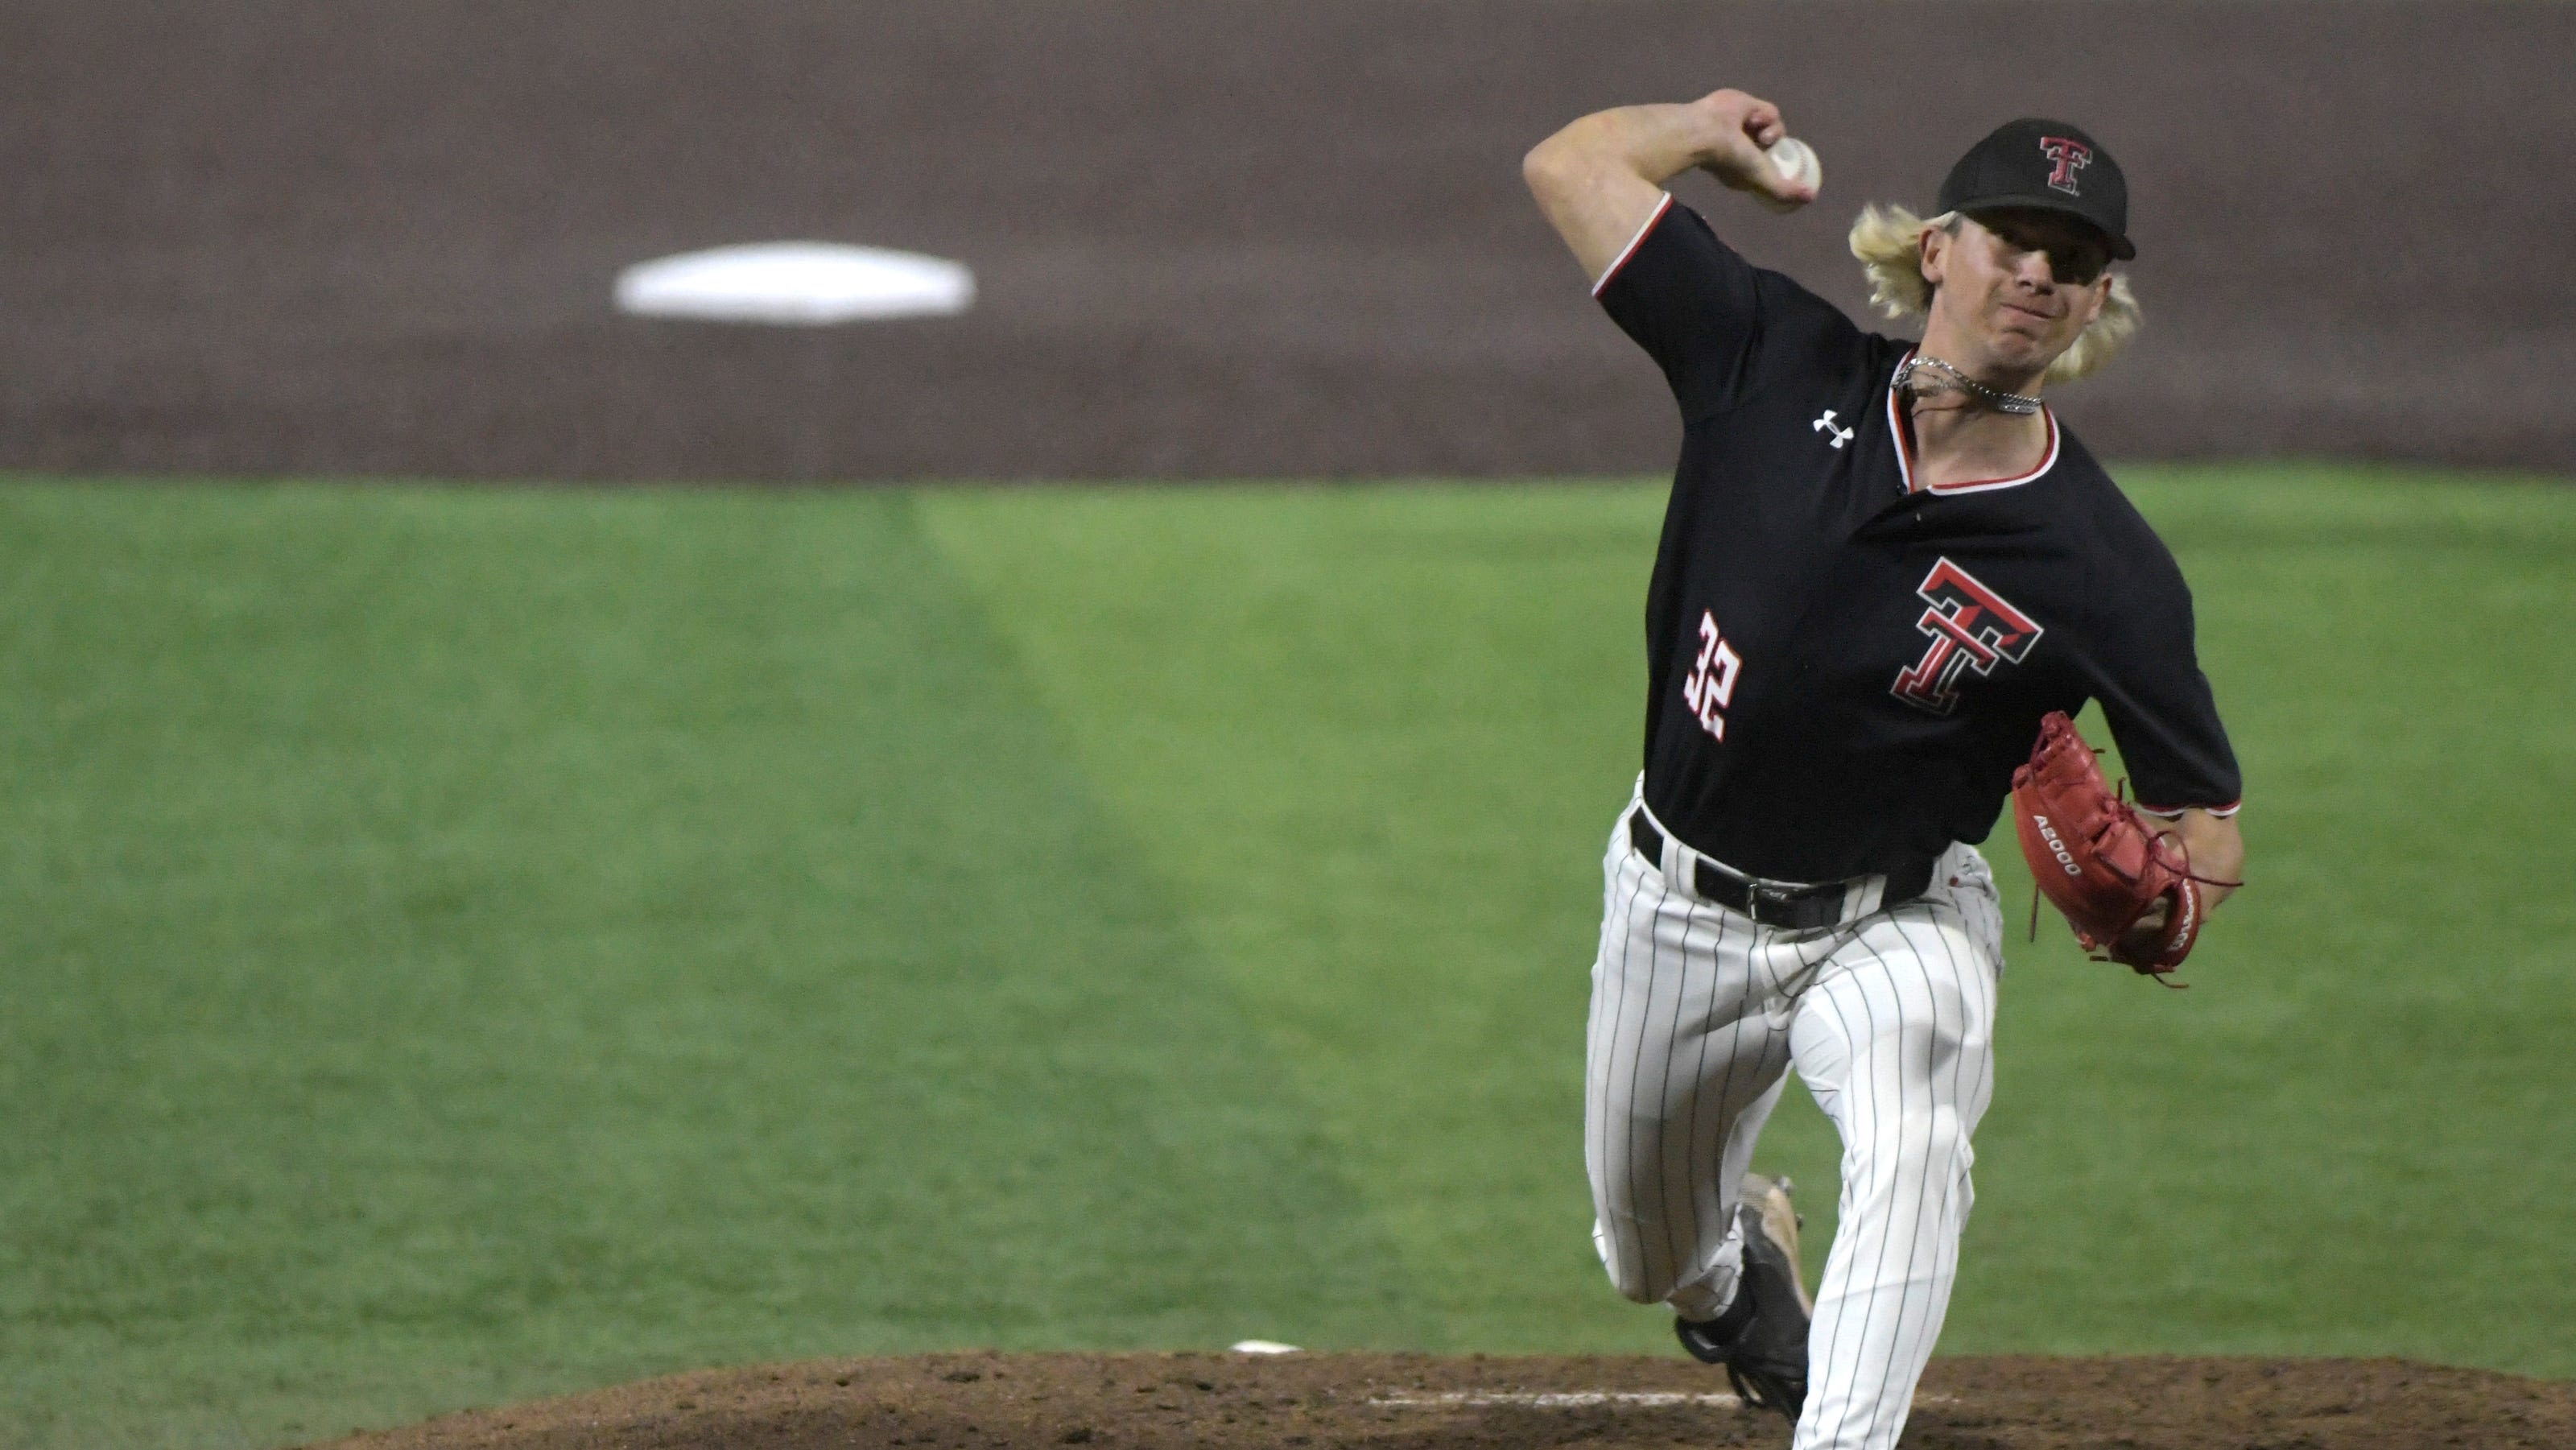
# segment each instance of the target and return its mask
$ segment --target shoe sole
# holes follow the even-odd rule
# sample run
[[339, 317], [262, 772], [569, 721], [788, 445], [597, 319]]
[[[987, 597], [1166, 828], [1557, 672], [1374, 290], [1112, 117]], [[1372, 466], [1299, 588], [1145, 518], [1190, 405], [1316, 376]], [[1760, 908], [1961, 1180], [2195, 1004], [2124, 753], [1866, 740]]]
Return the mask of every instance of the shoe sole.
[[1814, 1304], [1804, 1276], [1800, 1240], [1801, 1221], [1792, 1201], [1793, 1184], [1789, 1178], [1747, 1174], [1740, 1184], [1740, 1200], [1757, 1208], [1766, 1234], [1782, 1249], [1788, 1259], [1802, 1311], [1812, 1319]]

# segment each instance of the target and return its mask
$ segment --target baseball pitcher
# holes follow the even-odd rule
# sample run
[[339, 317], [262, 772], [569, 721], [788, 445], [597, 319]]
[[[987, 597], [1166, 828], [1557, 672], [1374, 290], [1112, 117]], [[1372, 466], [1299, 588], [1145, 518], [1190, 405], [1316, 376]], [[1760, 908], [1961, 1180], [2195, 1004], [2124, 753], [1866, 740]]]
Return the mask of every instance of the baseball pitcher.
[[[1971, 1198], [1971, 1138], [1988, 1103], [2001, 947], [1997, 888], [1979, 851], [2019, 776], [2023, 840], [2088, 945], [2145, 971], [2169, 971], [2240, 876], [2239, 771], [2195, 652], [2191, 597], [2171, 555], [2042, 395], [2105, 364], [2137, 326], [2123, 173], [2093, 136], [2059, 120], [2016, 119], [1976, 143], [1947, 174], [1933, 215], [1868, 207], [1850, 237], [1886, 314], [1922, 319], [1919, 343], [1869, 333], [1787, 276], [1751, 266], [1663, 186], [1693, 167], [1781, 209], [1813, 201], [1819, 172], [1771, 103], [1727, 89], [1686, 104], [1623, 107], [1578, 119], [1528, 153], [1524, 177], [1611, 317], [1664, 372], [1686, 428], [1645, 609], [1649, 673], [1642, 777], [1611, 834], [1587, 1043], [1586, 1149], [1601, 1260], [1624, 1296], [1671, 1307], [1687, 1351], [1726, 1370], [1745, 1400], [1791, 1417], [1799, 1450], [1895, 1446], [1944, 1317]], [[1747, 1177], [1756, 1139], [1794, 1067], [1842, 1137], [1840, 1224], [1810, 1309], [1775, 1185]], [[2121, 802], [2063, 718], [2100, 701], [2139, 797]]]

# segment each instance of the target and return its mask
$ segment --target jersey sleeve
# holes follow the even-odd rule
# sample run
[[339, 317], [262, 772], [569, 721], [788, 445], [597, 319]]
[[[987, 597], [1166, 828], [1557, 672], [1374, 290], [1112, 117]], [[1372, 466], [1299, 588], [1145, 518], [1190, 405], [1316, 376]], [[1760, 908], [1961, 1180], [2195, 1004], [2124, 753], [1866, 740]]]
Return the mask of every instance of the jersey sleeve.
[[1687, 417], [1716, 406], [1735, 389], [1759, 331], [1762, 291], [1754, 268], [1718, 238], [1698, 213], [1666, 194], [1635, 236], [1594, 285], [1593, 294], [1614, 321], [1653, 358], [1665, 374]]
[[2116, 613], [2103, 631], [2094, 655], [2092, 685], [2116, 740], [2140, 810], [2170, 818], [2193, 806], [2221, 815], [2233, 814], [2241, 803], [2243, 782], [2208, 681], [2197, 661], [2192, 599], [2178, 569], [2157, 544], [2154, 559], [2133, 588], [2114, 595]]

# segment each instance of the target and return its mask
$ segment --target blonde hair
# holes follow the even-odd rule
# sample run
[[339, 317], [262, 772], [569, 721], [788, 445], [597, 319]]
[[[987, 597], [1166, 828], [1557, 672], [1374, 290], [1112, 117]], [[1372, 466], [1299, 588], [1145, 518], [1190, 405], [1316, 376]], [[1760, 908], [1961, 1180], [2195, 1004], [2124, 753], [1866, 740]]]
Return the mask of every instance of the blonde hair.
[[[1954, 211], [1923, 220], [1902, 206], [1866, 205], [1850, 229], [1849, 246], [1871, 284], [1871, 303], [1891, 320], [1927, 314], [1934, 290], [1921, 271], [1921, 238], [1927, 230], [1938, 229], [1955, 234], [1962, 217]], [[2049, 384], [2071, 382], [2099, 370], [2132, 338], [2142, 324], [2142, 312], [2124, 273], [2113, 272], [2108, 296], [2099, 314], [2046, 370], [2042, 381]]]

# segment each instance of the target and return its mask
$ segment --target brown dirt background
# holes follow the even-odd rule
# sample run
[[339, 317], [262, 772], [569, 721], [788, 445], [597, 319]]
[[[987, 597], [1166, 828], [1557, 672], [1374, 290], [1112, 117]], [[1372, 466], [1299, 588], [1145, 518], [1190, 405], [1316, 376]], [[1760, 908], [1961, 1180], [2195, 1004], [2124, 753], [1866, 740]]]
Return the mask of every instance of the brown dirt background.
[[[1787, 1421], [1731, 1403], [1544, 1405], [1501, 1403], [1386, 1404], [1447, 1395], [1612, 1390], [1724, 1396], [1723, 1377], [1691, 1362], [1645, 1358], [1438, 1358], [1414, 1355], [961, 1355], [824, 1362], [664, 1378], [606, 1392], [444, 1417], [420, 1426], [331, 1442], [341, 1450], [705, 1450], [715, 1447], [917, 1447], [921, 1450], [1180, 1450], [1184, 1447], [1380, 1447], [1384, 1450], [1543, 1450], [1680, 1445], [1786, 1447]], [[2560, 1450], [2576, 1442], [2576, 1386], [2386, 1360], [1936, 1358], [1919, 1394], [1903, 1443], [1918, 1450], [2400, 1450], [2459, 1445], [2488, 1450]]]
[[[1840, 236], [1863, 199], [1927, 200], [1948, 160], [1993, 122], [2027, 111], [2081, 120], [2130, 171], [2149, 331], [2122, 367], [2067, 396], [2069, 421], [2114, 458], [2291, 453], [2576, 469], [2576, 243], [2570, 240], [2576, 5], [2468, 3], [1707, 3], [1703, 0], [948, 0], [936, 5], [825, 0], [231, 0], [10, 6], [0, 73], [0, 466], [50, 470], [386, 474], [571, 480], [1597, 473], [1665, 470], [1677, 432], [1652, 370], [1599, 315], [1519, 187], [1520, 152], [1579, 111], [1736, 83], [1777, 98], [1826, 159], [1827, 202], [1785, 222], [1687, 183], [1745, 249], [1857, 309], [1861, 292]], [[793, 332], [621, 320], [608, 304], [621, 265], [704, 244], [799, 237], [914, 248], [970, 262], [984, 298], [967, 318]]]

